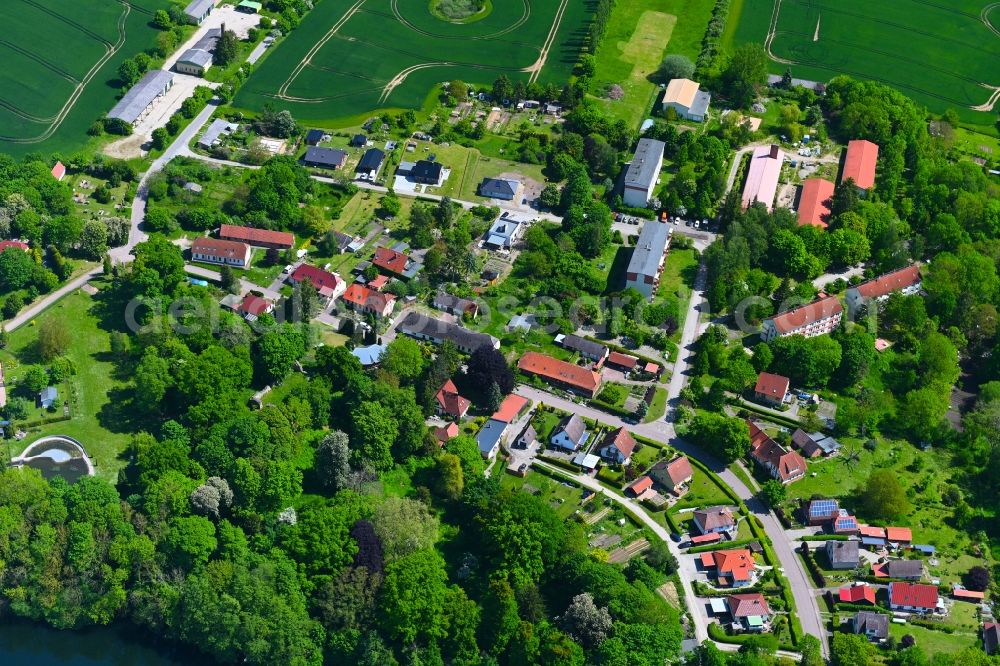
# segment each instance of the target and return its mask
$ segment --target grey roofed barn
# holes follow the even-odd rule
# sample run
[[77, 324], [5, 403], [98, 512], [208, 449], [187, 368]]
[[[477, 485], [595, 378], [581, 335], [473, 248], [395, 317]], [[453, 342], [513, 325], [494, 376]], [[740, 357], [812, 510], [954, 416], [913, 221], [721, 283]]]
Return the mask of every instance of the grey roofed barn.
[[397, 327], [398, 331], [415, 338], [430, 340], [438, 344], [448, 341], [453, 342], [458, 349], [466, 353], [471, 353], [482, 346], [499, 347], [499, 341], [492, 336], [474, 331], [455, 324], [410, 311]]
[[212, 148], [223, 134], [227, 135], [238, 130], [239, 125], [235, 123], [231, 123], [224, 119], [219, 118], [214, 120], [204, 132], [198, 141], [198, 145], [207, 148]]
[[604, 358], [608, 355], [609, 351], [608, 347], [597, 342], [572, 334], [557, 335], [555, 339], [556, 343], [568, 349], [576, 351], [589, 358], [596, 360]]
[[135, 123], [151, 104], [168, 89], [172, 86], [174, 75], [161, 69], [157, 69], [146, 73], [139, 82], [135, 84], [109, 112], [107, 117], [121, 120], [130, 124]]
[[666, 224], [654, 221], [647, 221], [642, 228], [627, 269], [627, 274], [646, 275], [656, 276], [659, 272], [662, 259], [668, 243], [671, 227]]
[[624, 186], [647, 190], [650, 185], [654, 183], [659, 173], [660, 160], [666, 145], [658, 140], [644, 138], [639, 141], [632, 161], [626, 173]]
[[194, 0], [186, 6], [184, 13], [185, 15], [197, 23], [200, 23], [214, 7], [215, 0]]
[[207, 68], [212, 64], [213, 56], [209, 51], [195, 48], [192, 48], [185, 51], [179, 58], [177, 62], [187, 63], [195, 65], [202, 68]]

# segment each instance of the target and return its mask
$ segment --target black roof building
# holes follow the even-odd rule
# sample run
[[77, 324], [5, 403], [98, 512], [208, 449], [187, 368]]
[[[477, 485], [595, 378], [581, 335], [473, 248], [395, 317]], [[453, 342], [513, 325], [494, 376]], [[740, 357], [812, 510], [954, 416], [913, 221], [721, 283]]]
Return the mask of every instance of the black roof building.
[[323, 139], [324, 133], [322, 130], [315, 129], [311, 129], [306, 133], [305, 143], [310, 146], [316, 146]]
[[365, 152], [358, 165], [356, 171], [359, 172], [377, 172], [380, 168], [385, 157], [385, 153], [381, 150], [377, 148], [370, 148]]
[[337, 168], [342, 167], [347, 157], [346, 151], [330, 148], [311, 146], [307, 151], [303, 159], [303, 163], [308, 166], [332, 168]]
[[410, 179], [418, 183], [431, 184], [437, 185], [440, 181], [443, 167], [440, 163], [423, 160], [419, 160], [415, 164], [410, 173]]
[[363, 147], [367, 145], [367, 136], [363, 134], [358, 134], [353, 136], [350, 142], [350, 147]]

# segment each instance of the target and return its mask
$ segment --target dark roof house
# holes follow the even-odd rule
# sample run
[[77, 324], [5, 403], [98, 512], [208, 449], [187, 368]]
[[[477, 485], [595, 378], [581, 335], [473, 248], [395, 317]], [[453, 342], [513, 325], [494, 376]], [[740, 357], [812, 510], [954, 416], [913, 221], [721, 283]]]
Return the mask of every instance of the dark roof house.
[[307, 166], [334, 169], [342, 167], [345, 163], [348, 155], [345, 151], [338, 149], [314, 146], [310, 146], [302, 159], [303, 163]]

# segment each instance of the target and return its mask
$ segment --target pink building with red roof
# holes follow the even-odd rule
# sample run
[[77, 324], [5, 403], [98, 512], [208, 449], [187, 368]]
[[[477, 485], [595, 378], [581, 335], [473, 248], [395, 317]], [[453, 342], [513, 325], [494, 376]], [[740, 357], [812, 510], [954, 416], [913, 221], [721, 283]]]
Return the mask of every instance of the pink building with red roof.
[[876, 167], [879, 149], [878, 145], [866, 140], [852, 140], [848, 144], [844, 166], [840, 180], [841, 184], [851, 178], [857, 187], [863, 190], [869, 190], [875, 182]]
[[905, 296], [918, 294], [922, 286], [922, 280], [919, 267], [915, 264], [891, 272], [849, 288], [846, 293], [846, 300], [849, 312], [853, 314], [863, 306], [871, 303], [878, 304], [883, 303], [893, 293], [897, 292]]
[[788, 310], [764, 321], [760, 338], [767, 343], [776, 338], [799, 334], [808, 338], [833, 332], [840, 323], [843, 313], [843, 307], [836, 296], [830, 296], [805, 305]]
[[324, 270], [312, 265], [303, 263], [299, 265], [289, 277], [289, 281], [294, 285], [306, 281], [310, 282], [327, 302], [331, 301], [343, 294], [347, 288], [346, 282], [338, 275]]
[[765, 205], [768, 211], [772, 210], [777, 190], [784, 154], [778, 145], [756, 147], [752, 153], [742, 196], [742, 209], [748, 209], [754, 202], [759, 201]]

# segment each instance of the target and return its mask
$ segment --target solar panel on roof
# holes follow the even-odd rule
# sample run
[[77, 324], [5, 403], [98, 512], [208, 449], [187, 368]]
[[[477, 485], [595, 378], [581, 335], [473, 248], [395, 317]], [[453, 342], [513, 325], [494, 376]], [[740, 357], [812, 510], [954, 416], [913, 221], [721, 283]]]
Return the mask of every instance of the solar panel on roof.
[[811, 504], [810, 511], [811, 515], [823, 515], [831, 513], [837, 508], [837, 504], [835, 500], [816, 500]]

